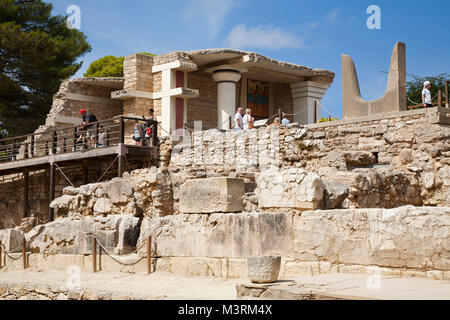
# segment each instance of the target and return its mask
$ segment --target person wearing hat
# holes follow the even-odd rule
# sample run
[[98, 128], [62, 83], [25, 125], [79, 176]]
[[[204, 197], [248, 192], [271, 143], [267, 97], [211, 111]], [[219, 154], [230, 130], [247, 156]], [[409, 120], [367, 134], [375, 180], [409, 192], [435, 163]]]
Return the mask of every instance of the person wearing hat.
[[86, 136], [88, 143], [89, 148], [94, 148], [95, 146], [95, 132], [96, 130], [95, 125], [91, 124], [98, 121], [95, 115], [87, 112], [85, 109], [81, 109], [79, 113], [82, 115], [82, 124], [86, 131]]
[[432, 99], [430, 89], [431, 89], [431, 85], [430, 81], [425, 81], [424, 84], [424, 88], [422, 91], [422, 102], [424, 107], [429, 108], [433, 107], [432, 103]]

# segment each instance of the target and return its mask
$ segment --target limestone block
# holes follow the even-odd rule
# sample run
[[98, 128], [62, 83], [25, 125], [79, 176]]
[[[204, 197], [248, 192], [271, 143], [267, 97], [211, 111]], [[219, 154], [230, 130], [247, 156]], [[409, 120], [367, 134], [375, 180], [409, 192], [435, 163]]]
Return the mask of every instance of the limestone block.
[[0, 242], [5, 249], [9, 252], [21, 252], [22, 250], [22, 246], [24, 237], [24, 233], [22, 231], [14, 229], [7, 229], [3, 230], [0, 230]]
[[293, 234], [292, 214], [256, 213], [216, 214], [183, 214], [151, 219], [143, 219], [138, 247], [142, 245], [151, 234], [157, 250], [156, 255], [164, 257], [172, 256], [181, 257], [214, 257], [245, 258], [250, 255], [288, 255], [293, 253]]
[[85, 218], [81, 220], [69, 218], [58, 218], [53, 222], [40, 226], [35, 227], [27, 236], [27, 240], [29, 240], [31, 251], [35, 253], [56, 254], [81, 254], [90, 253], [92, 249], [92, 241], [94, 236], [109, 250], [114, 251], [119, 254], [134, 250], [139, 234], [140, 223], [138, 218], [128, 215], [113, 215], [115, 216], [103, 217]]
[[108, 197], [112, 202], [114, 204], [127, 202], [128, 198], [132, 196], [133, 194], [133, 189], [131, 185], [124, 179], [119, 178], [115, 178], [106, 184], [104, 188], [106, 193], [107, 193]]
[[328, 209], [332, 209], [341, 208], [343, 201], [346, 199], [350, 192], [349, 188], [344, 184], [339, 182], [329, 181], [324, 181], [325, 195], [325, 200], [324, 207]]
[[59, 209], [69, 209], [69, 207], [72, 202], [75, 198], [75, 196], [65, 194], [62, 196], [57, 198], [50, 203], [50, 207], [52, 208]]
[[343, 153], [343, 157], [345, 161], [347, 166], [365, 166], [373, 164], [375, 161], [375, 157], [372, 152], [356, 151], [348, 151]]
[[301, 169], [292, 168], [285, 170], [266, 170], [259, 174], [256, 180], [257, 184], [257, 188], [254, 192], [258, 195], [259, 208], [285, 208], [308, 209], [315, 209], [321, 206], [324, 194], [324, 188], [322, 179], [317, 175], [313, 173], [308, 173]]
[[180, 211], [183, 213], [192, 213], [239, 212], [244, 210], [242, 199], [245, 193], [244, 179], [222, 178], [212, 178], [189, 180], [182, 185], [180, 191]]
[[448, 250], [450, 230], [450, 207], [419, 207], [407, 206], [393, 209], [362, 209], [315, 211], [310, 211], [294, 216], [294, 243], [296, 254], [296, 258], [302, 261], [327, 261], [334, 264], [365, 265], [373, 265], [384, 267], [446, 270], [450, 270], [450, 254]]
[[255, 256], [251, 256], [247, 258], [248, 276], [252, 283], [272, 283], [277, 281], [280, 270], [281, 264], [281, 256], [265, 256], [261, 257]]
[[106, 198], [101, 198], [97, 200], [94, 206], [94, 212], [102, 214], [107, 214], [111, 212], [112, 208], [112, 202], [110, 199]]

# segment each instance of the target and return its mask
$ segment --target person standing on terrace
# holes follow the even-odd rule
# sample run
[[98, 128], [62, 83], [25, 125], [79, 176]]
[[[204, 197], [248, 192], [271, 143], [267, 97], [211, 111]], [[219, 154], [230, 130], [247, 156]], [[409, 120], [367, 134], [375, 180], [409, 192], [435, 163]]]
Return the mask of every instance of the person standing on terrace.
[[234, 118], [234, 123], [232, 127], [235, 131], [238, 131], [243, 130], [243, 116], [242, 118], [243, 112], [243, 108], [239, 107], [237, 110], [237, 111]]
[[94, 123], [98, 121], [95, 115], [87, 112], [84, 108], [79, 112], [82, 116], [82, 124], [86, 132], [86, 136], [89, 148], [94, 148], [95, 146], [95, 134], [96, 129]]
[[433, 107], [432, 103], [432, 99], [430, 89], [431, 89], [431, 85], [430, 81], [425, 81], [424, 84], [424, 88], [422, 92], [422, 97], [423, 107], [428, 108], [429, 108]]

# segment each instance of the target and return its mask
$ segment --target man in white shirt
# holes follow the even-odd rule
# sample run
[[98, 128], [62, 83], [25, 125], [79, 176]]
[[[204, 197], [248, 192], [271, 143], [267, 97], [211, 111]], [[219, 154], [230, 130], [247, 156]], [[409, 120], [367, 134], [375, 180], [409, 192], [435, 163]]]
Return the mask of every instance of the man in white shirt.
[[234, 118], [234, 130], [236, 131], [243, 130], [243, 116], [242, 118], [243, 112], [243, 108], [239, 107], [237, 110], [237, 111]]
[[422, 98], [423, 106], [427, 108], [429, 108], [433, 107], [432, 102], [431, 91], [430, 93], [431, 84], [429, 81], [425, 81], [424, 84], [424, 88], [422, 92]]

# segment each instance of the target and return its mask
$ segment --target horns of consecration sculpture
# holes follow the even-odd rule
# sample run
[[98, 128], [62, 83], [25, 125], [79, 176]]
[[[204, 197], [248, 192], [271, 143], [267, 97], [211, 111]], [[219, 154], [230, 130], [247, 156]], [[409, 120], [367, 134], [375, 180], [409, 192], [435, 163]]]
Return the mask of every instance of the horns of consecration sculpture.
[[342, 84], [343, 110], [344, 118], [348, 118], [364, 116], [375, 114], [402, 111], [407, 109], [406, 96], [406, 45], [401, 42], [397, 42], [392, 53], [391, 63], [390, 68], [386, 92], [384, 96], [376, 100], [366, 101], [362, 99], [355, 64], [350, 56], [343, 54], [341, 58], [342, 68]]

